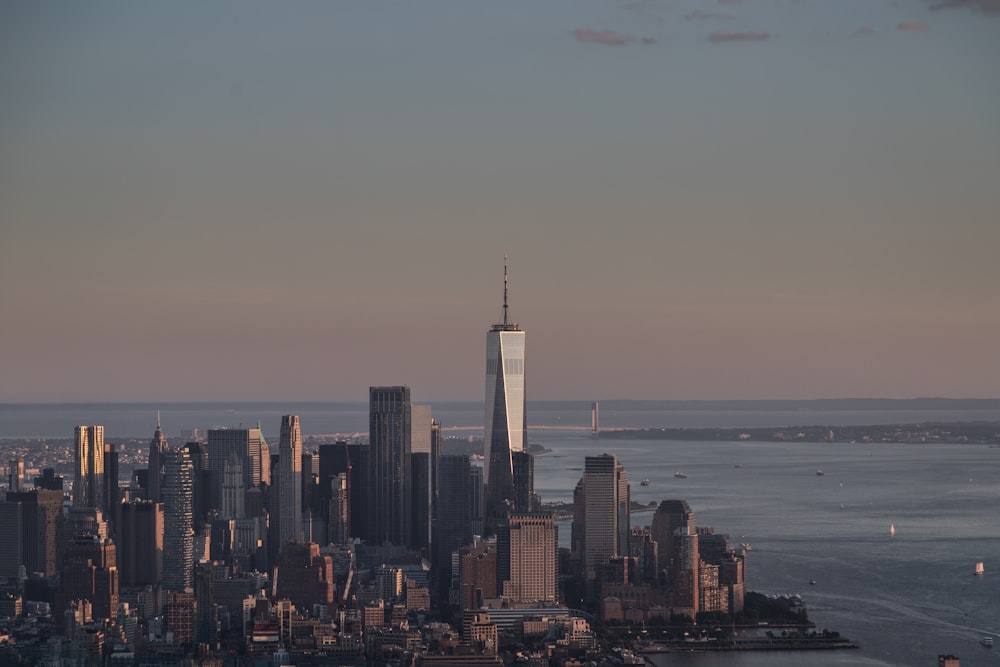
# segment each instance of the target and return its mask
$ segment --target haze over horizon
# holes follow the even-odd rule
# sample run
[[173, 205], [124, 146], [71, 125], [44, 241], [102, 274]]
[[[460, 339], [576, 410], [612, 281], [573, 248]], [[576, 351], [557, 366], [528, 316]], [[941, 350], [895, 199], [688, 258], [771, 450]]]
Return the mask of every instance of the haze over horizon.
[[551, 3], [426, 1], [415, 3], [198, 3], [185, 0], [173, 4], [9, 2], [0, 9], [0, 339], [0, 402], [365, 401], [369, 385], [409, 384], [417, 401], [483, 399], [485, 332], [500, 315], [504, 253], [510, 256], [510, 312], [526, 331], [527, 400], [602, 398], [711, 400], [879, 397], [1000, 397], [1000, 262], [1000, 84], [1000, 13], [992, 0], [842, 0], [832, 3], [779, 0], [555, 0]]

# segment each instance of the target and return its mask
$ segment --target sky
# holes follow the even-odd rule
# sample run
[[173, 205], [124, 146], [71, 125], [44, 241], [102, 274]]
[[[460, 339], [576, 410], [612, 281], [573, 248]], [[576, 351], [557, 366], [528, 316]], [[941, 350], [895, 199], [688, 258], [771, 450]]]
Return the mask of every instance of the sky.
[[509, 257], [511, 315], [525, 330], [528, 399], [680, 399], [1000, 396], [1000, 4], [995, 0], [467, 0], [264, 2], [3, 2], [0, 12], [0, 401], [366, 400], [369, 385], [409, 384], [416, 401], [483, 399], [485, 332], [501, 315], [504, 255]]

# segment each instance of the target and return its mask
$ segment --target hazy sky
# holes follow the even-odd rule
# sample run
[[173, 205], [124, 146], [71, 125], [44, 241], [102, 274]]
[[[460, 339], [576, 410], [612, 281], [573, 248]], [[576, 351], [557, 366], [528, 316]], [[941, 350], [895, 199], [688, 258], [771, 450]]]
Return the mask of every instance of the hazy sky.
[[511, 313], [527, 331], [528, 398], [1000, 397], [1000, 1], [991, 0], [525, 0], [244, 2], [5, 2], [0, 7], [0, 401], [89, 400], [365, 400], [371, 384], [410, 384], [415, 400], [482, 399], [486, 329], [500, 316], [504, 252], [509, 253]]

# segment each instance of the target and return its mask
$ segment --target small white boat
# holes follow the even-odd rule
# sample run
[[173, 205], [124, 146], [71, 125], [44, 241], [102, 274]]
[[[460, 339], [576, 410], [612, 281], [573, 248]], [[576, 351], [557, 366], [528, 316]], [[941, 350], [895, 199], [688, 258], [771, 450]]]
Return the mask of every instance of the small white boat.
[[992, 647], [994, 642], [994, 640], [992, 636], [986, 636], [982, 638], [981, 643], [984, 646], [988, 647]]
[[650, 479], [646, 478], [641, 481], [641, 486], [649, 486], [651, 483]]
[[675, 478], [686, 478], [688, 477], [686, 473], [680, 472], [675, 472], [674, 475]]
[[822, 476], [824, 475], [824, 471], [821, 469], [817, 469], [816, 474], [816, 476]]
[[981, 561], [976, 563], [974, 571], [974, 575], [984, 575], [984, 563]]

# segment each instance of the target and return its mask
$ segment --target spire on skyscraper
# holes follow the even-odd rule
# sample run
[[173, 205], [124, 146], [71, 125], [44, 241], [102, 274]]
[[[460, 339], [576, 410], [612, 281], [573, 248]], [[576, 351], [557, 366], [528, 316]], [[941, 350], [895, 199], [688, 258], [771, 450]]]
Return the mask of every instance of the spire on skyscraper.
[[501, 321], [493, 326], [491, 330], [496, 331], [519, 331], [518, 323], [510, 321], [509, 313], [508, 292], [508, 258], [505, 253], [504, 260], [504, 279], [503, 300]]

